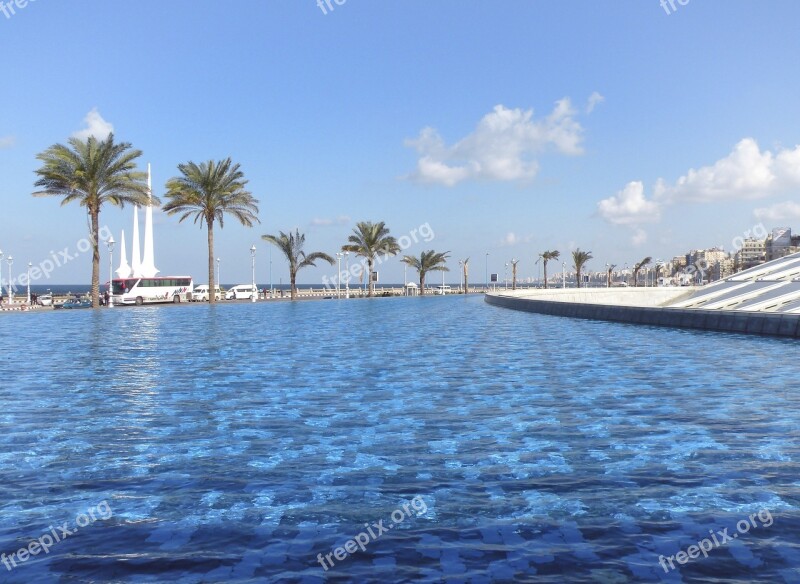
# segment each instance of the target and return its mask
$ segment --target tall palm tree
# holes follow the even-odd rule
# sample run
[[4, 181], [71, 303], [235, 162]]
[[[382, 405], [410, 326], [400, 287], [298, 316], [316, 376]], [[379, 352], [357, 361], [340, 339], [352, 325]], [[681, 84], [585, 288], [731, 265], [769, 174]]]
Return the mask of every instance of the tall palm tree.
[[243, 226], [252, 227], [254, 222], [260, 222], [256, 215], [258, 211], [258, 202], [246, 188], [247, 182], [239, 164], [234, 164], [230, 157], [220, 161], [211, 160], [198, 164], [191, 162], [178, 165], [181, 176], [170, 178], [166, 184], [167, 191], [165, 196], [168, 200], [162, 210], [171, 215], [180, 213], [180, 222], [189, 217], [194, 217], [194, 224], [207, 225], [208, 259], [209, 302], [216, 302], [214, 275], [214, 225], [218, 221], [220, 228], [224, 228], [224, 216], [228, 214], [234, 216]]
[[92, 307], [99, 307], [100, 265], [99, 238], [99, 216], [102, 205], [106, 203], [121, 207], [126, 203], [142, 205], [148, 205], [148, 191], [145, 173], [138, 171], [135, 160], [141, 156], [142, 151], [132, 149], [131, 144], [126, 142], [116, 143], [112, 132], [104, 140], [98, 140], [95, 136], [84, 140], [71, 138], [67, 145], [55, 144], [36, 156], [43, 164], [35, 171], [39, 178], [34, 185], [43, 189], [35, 192], [33, 196], [62, 196], [62, 205], [76, 201], [87, 209], [92, 247], [92, 272], [91, 289]]
[[580, 288], [581, 286], [581, 273], [584, 266], [589, 260], [593, 259], [592, 253], [580, 250], [580, 248], [578, 248], [572, 252], [574, 266], [576, 273], [577, 287]]
[[470, 258], [469, 257], [462, 261], [463, 269], [464, 292], [464, 294], [468, 294], [468, 266]]
[[665, 268], [665, 264], [662, 261], [658, 260], [655, 266], [655, 285], [657, 286], [661, 271]]
[[607, 287], [611, 287], [611, 285], [612, 273], [616, 266], [615, 264], [612, 264], [608, 266], [607, 271]]
[[327, 262], [332, 265], [336, 261], [329, 255], [322, 252], [314, 252], [307, 254], [303, 251], [305, 240], [305, 235], [296, 230], [295, 234], [287, 234], [281, 231], [278, 236], [272, 235], [262, 235], [262, 239], [273, 244], [283, 252], [289, 262], [289, 266], [291, 289], [291, 299], [295, 300], [297, 295], [296, 280], [297, 273], [300, 269], [311, 266], [315, 266], [315, 261], [322, 260]]
[[425, 277], [428, 272], [435, 271], [441, 271], [446, 272], [450, 270], [445, 265], [450, 252], [438, 253], [432, 250], [428, 250], [421, 253], [420, 257], [410, 256], [407, 255], [403, 257], [402, 262], [417, 270], [419, 275], [419, 283], [420, 295], [424, 295], [425, 285]]
[[539, 256], [543, 260], [544, 282], [544, 286], [546, 290], [548, 287], [547, 264], [551, 260], [553, 261], [558, 260], [560, 256], [560, 252], [556, 250], [542, 252]]
[[366, 259], [368, 264], [368, 272], [367, 276], [369, 285], [368, 296], [373, 297], [374, 283], [372, 277], [373, 267], [378, 254], [383, 254], [387, 256], [399, 253], [400, 247], [395, 238], [389, 235], [389, 229], [385, 227], [385, 223], [358, 222], [352, 233], [348, 238], [348, 244], [342, 246], [342, 251], [351, 252]]
[[648, 256], [643, 259], [639, 263], [635, 264], [633, 273], [634, 277], [634, 287], [638, 287], [638, 275], [641, 269], [646, 266], [650, 264], [652, 259], [651, 256]]
[[512, 290], [516, 290], [516, 285], [517, 265], [520, 260], [516, 259], [512, 259], [511, 263], [512, 265]]

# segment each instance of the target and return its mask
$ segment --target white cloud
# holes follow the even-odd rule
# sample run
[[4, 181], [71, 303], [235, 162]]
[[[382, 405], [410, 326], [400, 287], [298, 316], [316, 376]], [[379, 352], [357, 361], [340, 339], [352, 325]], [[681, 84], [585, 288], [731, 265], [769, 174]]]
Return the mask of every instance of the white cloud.
[[407, 177], [418, 182], [440, 184], [450, 187], [467, 180], [514, 181], [528, 181], [534, 178], [539, 170], [537, 156], [549, 149], [568, 155], [582, 155], [583, 128], [575, 118], [576, 113], [567, 97], [556, 102], [554, 109], [545, 119], [534, 120], [533, 110], [510, 109], [499, 104], [479, 122], [475, 130], [452, 146], [448, 146], [436, 130], [429, 127], [422, 130], [417, 138], [406, 140], [406, 146], [415, 148], [420, 155], [416, 170]]
[[519, 244], [530, 243], [534, 237], [532, 235], [524, 236], [519, 236], [513, 232], [508, 232], [501, 242], [501, 246], [513, 246]]
[[342, 215], [335, 219], [329, 218], [315, 218], [311, 221], [310, 225], [314, 227], [328, 226], [337, 225], [348, 225], [351, 221], [351, 217]]
[[757, 219], [769, 221], [779, 224], [783, 224], [787, 223], [791, 220], [796, 220], [800, 219], [800, 204], [790, 201], [776, 204], [769, 207], [755, 209], [754, 214]]
[[16, 141], [15, 136], [9, 135], [0, 137], [0, 149], [5, 149], [13, 147]]
[[646, 243], [647, 239], [647, 234], [644, 230], [640, 228], [636, 228], [631, 238], [631, 241], [634, 246], [638, 247]]
[[[766, 149], [763, 153], [756, 142], [751, 137], [740, 141], [729, 155], [719, 160], [712, 165], [690, 170], [670, 187], [661, 182], [655, 196], [671, 201], [686, 201], [695, 202], [720, 201], [738, 199], [757, 199], [767, 196], [777, 189], [789, 178], [784, 171], [782, 176], [777, 175], [774, 155]], [[784, 151], [782, 170], [791, 163], [791, 155], [787, 156]]]
[[82, 140], [87, 140], [91, 135], [99, 140], [105, 139], [108, 135], [114, 131], [113, 125], [102, 117], [95, 107], [85, 116], [84, 121], [87, 127], [72, 134], [72, 137]]
[[[657, 180], [649, 200], [641, 182], [632, 182], [616, 195], [598, 202], [598, 215], [610, 223], [618, 225], [627, 225], [636, 228], [643, 223], [656, 222], [660, 219], [661, 210], [666, 206], [678, 203], [696, 203], [759, 199], [800, 187], [800, 146], [790, 149], [762, 150], [754, 138], [745, 138], [736, 145], [730, 154], [710, 165], [691, 170], [671, 184], [662, 179]], [[771, 207], [756, 209], [755, 214], [759, 219], [800, 218], [800, 205], [785, 203]], [[638, 231], [634, 235], [634, 241], [642, 238]]]
[[585, 110], [587, 114], [592, 113], [596, 106], [601, 103], [605, 101], [605, 97], [599, 93], [595, 91], [590, 96], [588, 99], [587, 105]]
[[657, 222], [660, 218], [660, 206], [656, 201], [647, 200], [644, 194], [644, 184], [639, 181], [629, 182], [624, 189], [613, 196], [599, 202], [597, 206], [598, 214], [608, 222], [618, 225], [637, 225], [642, 223]]

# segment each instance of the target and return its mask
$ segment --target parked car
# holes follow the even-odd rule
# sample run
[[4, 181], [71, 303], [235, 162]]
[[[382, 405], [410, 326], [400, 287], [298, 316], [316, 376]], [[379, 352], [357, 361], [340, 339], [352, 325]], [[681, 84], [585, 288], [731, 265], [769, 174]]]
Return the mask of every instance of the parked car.
[[237, 300], [258, 298], [258, 289], [251, 284], [247, 284], [243, 285], [238, 285], [233, 287], [226, 293], [225, 298], [227, 300]]
[[52, 293], [48, 292], [37, 297], [37, 303], [42, 306], [52, 306], [53, 302], [53, 298]]
[[[209, 301], [209, 285], [200, 285], [195, 287], [190, 300], [194, 302]], [[221, 300], [223, 296], [221, 290], [219, 286], [215, 286], [215, 294], [216, 300]]]

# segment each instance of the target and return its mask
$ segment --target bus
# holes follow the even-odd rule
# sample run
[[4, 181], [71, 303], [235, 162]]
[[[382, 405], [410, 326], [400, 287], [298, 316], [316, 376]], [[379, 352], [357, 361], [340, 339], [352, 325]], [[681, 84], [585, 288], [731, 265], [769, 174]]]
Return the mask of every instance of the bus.
[[152, 303], [164, 303], [168, 302], [179, 303], [191, 300], [193, 289], [193, 281], [191, 277], [179, 276], [169, 276], [165, 277], [113, 279], [112, 285], [112, 301], [114, 305], [140, 305]]

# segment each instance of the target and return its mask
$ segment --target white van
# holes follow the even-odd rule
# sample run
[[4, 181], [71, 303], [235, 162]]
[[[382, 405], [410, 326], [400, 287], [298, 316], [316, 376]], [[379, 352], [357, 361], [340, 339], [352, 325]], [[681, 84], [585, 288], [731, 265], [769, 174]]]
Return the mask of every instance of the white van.
[[246, 284], [244, 285], [237, 285], [228, 290], [225, 296], [225, 300], [237, 300], [258, 298], [258, 289], [251, 284]]
[[[191, 298], [193, 302], [209, 301], [209, 285], [201, 285], [194, 288]], [[215, 286], [215, 294], [216, 300], [222, 300], [222, 294], [221, 290], [219, 286]]]

